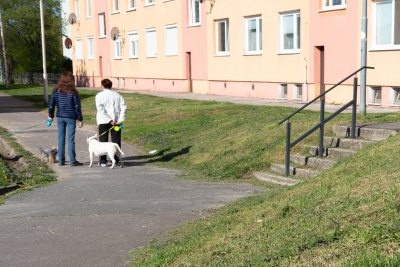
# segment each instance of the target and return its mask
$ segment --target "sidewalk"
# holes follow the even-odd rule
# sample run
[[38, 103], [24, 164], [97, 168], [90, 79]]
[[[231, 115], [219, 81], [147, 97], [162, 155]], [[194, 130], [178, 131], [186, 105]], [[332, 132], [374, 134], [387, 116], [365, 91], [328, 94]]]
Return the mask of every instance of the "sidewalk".
[[[126, 90], [114, 89], [115, 91], [123, 93], [136, 93], [149, 95], [168, 98], [179, 99], [186, 99], [204, 101], [209, 101], [226, 102], [238, 104], [256, 105], [271, 106], [278, 106], [295, 108], [297, 109], [301, 107], [308, 102], [300, 101], [274, 100], [269, 99], [253, 98], [249, 98], [229, 96], [223, 96], [206, 94], [184, 93], [175, 93], [155, 91], [142, 91]], [[391, 113], [400, 112], [400, 109], [394, 108], [371, 107], [367, 107], [367, 113]], [[335, 105], [326, 103], [325, 107], [325, 111], [332, 113], [340, 109], [344, 105]], [[308, 110], [320, 111], [320, 102], [316, 102], [305, 108]], [[96, 88], [80, 87], [79, 90], [96, 90], [100, 91], [102, 88]], [[344, 111], [344, 113], [349, 113], [353, 112], [351, 107]], [[359, 112], [359, 107], [357, 107], [357, 112]]]
[[[58, 183], [16, 195], [7, 199], [5, 204], [0, 206], [0, 224], [2, 245], [0, 249], [0, 267], [17, 266], [48, 267], [60, 266], [107, 267], [123, 266], [129, 258], [127, 254], [133, 248], [148, 245], [151, 239], [161, 237], [163, 232], [173, 229], [180, 224], [207, 215], [203, 210], [218, 207], [241, 197], [245, 197], [260, 189], [250, 185], [198, 182], [174, 178], [180, 171], [144, 165], [151, 155], [141, 157], [138, 150], [134, 147], [124, 143], [122, 147], [126, 168], [111, 169], [98, 167], [88, 168], [88, 156], [86, 140], [87, 134], [94, 134], [96, 129], [86, 125], [81, 129], [77, 128], [76, 137], [77, 160], [84, 162], [85, 166], [72, 168], [68, 166], [59, 167], [58, 164], [51, 165], [62, 177]], [[38, 124], [39, 126], [13, 135], [26, 149], [39, 156], [38, 146], [45, 148], [57, 145], [57, 129], [55, 121], [50, 128], [45, 123], [48, 116], [31, 107], [30, 103], [0, 94], [0, 103], [9, 103], [9, 105], [0, 105], [0, 124], [10, 132]]]

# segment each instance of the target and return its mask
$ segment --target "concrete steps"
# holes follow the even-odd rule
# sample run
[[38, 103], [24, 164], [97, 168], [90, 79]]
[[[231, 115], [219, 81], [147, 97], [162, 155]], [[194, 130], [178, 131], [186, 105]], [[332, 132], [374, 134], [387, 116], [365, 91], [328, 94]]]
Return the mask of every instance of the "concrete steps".
[[299, 183], [301, 179], [315, 177], [325, 170], [331, 168], [337, 161], [348, 157], [379, 140], [383, 140], [400, 131], [400, 123], [383, 123], [381, 124], [369, 124], [357, 125], [356, 133], [357, 139], [349, 139], [351, 129], [351, 125], [337, 125], [333, 127], [333, 131], [338, 137], [324, 137], [324, 145], [323, 158], [318, 158], [318, 146], [305, 145], [310, 155], [291, 155], [290, 178], [285, 176], [285, 164], [271, 164], [270, 170], [276, 174], [261, 172], [252, 173], [255, 177], [261, 180], [277, 184], [291, 186]]

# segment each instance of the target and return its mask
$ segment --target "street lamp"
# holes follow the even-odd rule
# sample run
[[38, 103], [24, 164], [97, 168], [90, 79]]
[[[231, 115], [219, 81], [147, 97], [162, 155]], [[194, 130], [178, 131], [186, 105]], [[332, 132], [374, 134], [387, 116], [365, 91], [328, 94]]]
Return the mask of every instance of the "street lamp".
[[[361, 41], [361, 67], [363, 67], [367, 66], [367, 21], [368, 23], [367, 14], [367, 0], [363, 0], [362, 22]], [[366, 116], [366, 69], [361, 70], [360, 89], [360, 112], [361, 116]]]
[[43, 75], [44, 95], [44, 100], [47, 105], [48, 103], [48, 77], [47, 73], [46, 54], [45, 38], [44, 23], [44, 15], [43, 4], [43, 0], [40, 0], [40, 7], [41, 25], [42, 45], [43, 66]]

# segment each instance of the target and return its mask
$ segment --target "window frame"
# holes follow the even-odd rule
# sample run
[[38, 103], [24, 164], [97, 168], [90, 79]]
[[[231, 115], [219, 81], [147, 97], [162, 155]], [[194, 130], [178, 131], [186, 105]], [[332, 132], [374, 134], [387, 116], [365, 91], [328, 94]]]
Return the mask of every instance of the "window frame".
[[[79, 37], [75, 39], [75, 56], [76, 60], [83, 60], [83, 52], [82, 39], [83, 38]], [[78, 58], [78, 48], [80, 52], [79, 55], [80, 53], [80, 58]], [[78, 44], [79, 42], [79, 46]]]
[[[288, 98], [288, 84], [279, 84], [278, 99], [283, 100], [287, 100]], [[286, 87], [286, 97], [284, 94], [284, 87]]]
[[[128, 32], [129, 51], [129, 58], [132, 59], [137, 59], [138, 57], [138, 35], [137, 31], [130, 31], [132, 32]], [[134, 41], [136, 45], [135, 44], [136, 50], [135, 48], [136, 54], [134, 52], [132, 55], [132, 46], [131, 44], [132, 42], [130, 37], [136, 35], [136, 40]]]
[[155, 0], [145, 0], [145, 4], [144, 7], [153, 6], [155, 5]]
[[[294, 84], [293, 87], [293, 100], [295, 100], [302, 101], [303, 99], [303, 84]], [[298, 91], [299, 93], [299, 89], [301, 89], [301, 96], [299, 96]]]
[[[156, 28], [150, 28], [145, 30], [145, 39], [146, 45], [145, 43], [146, 49], [146, 58], [157, 58], [158, 54], [157, 43], [157, 32]], [[149, 55], [149, 46], [148, 33], [152, 32], [154, 31], [155, 33], [155, 54], [153, 55]]]
[[[230, 48], [229, 29], [230, 31], [229, 23], [229, 19], [222, 19], [218, 20], [215, 20], [215, 26], [216, 40], [215, 38], [216, 44], [216, 52], [215, 54], [219, 56], [225, 56], [230, 55]], [[220, 23], [225, 23], [225, 27], [226, 31], [225, 32], [225, 39], [226, 51], [219, 51], [219, 44], [220, 38], [219, 27], [218, 27]]]
[[[128, 0], [128, 7], [127, 11], [131, 11], [136, 10], [136, 4], [137, 6], [136, 0]], [[132, 4], [133, 2], [133, 6]]]
[[[120, 33], [117, 39], [113, 41], [114, 55], [114, 60], [121, 60], [122, 58], [122, 37]], [[117, 54], [118, 50], [120, 53], [120, 55]]]
[[[373, 42], [372, 40], [373, 45], [373, 49], [371, 50], [400, 50], [400, 44], [394, 44], [395, 38], [395, 18], [396, 12], [395, 14], [396, 6], [396, 1], [392, 0], [377, 0], [373, 2]], [[377, 44], [377, 5], [385, 2], [391, 2], [392, 4], [392, 20], [391, 27], [392, 25], [391, 40], [391, 44], [382, 44], [384, 45]]]
[[[120, 5], [120, 0], [112, 0], [112, 8], [113, 12], [110, 14], [116, 14], [120, 13], [121, 6]], [[118, 9], [116, 9], [116, 4], [118, 7]]]
[[[333, 1], [335, 0], [322, 0], [322, 11], [328, 11], [335, 10], [346, 9], [347, 7], [347, 0], [341, 0], [342, 4], [340, 5], [333, 6]], [[329, 1], [329, 5], [326, 5], [326, 1]]]
[[[374, 87], [369, 87], [369, 101], [368, 105], [374, 105], [378, 106], [382, 105], [382, 87], [372, 86]], [[380, 98], [379, 103], [376, 99], [376, 96], [377, 92], [375, 91], [380, 91]]]
[[[95, 58], [94, 44], [94, 40], [93, 36], [89, 36], [88, 38], [87, 36], [87, 48], [88, 56], [88, 60], [94, 60]], [[90, 45], [91, 43], [91, 47]], [[91, 52], [93, 53], [90, 53]]]
[[77, 21], [80, 20], [80, 2], [79, 0], [75, 0], [75, 14], [77, 18]]
[[[165, 56], [167, 57], [171, 57], [178, 56], [179, 44], [178, 39], [178, 35], [177, 24], [173, 24], [169, 25], [166, 25], [164, 29], [165, 31]], [[172, 40], [175, 41], [175, 45], [174, 50], [175, 48], [176, 53], [174, 53], [168, 54], [168, 41], [167, 30], [170, 29], [176, 29], [176, 40]]]
[[[262, 55], [262, 16], [260, 15], [256, 15], [258, 16], [245, 17], [244, 20], [244, 55]], [[249, 26], [248, 28], [249, 22], [250, 20], [254, 20], [255, 18], [256, 22], [256, 43], [257, 47], [256, 51], [251, 51], [247, 48], [249, 48], [249, 37], [248, 32]], [[260, 45], [260, 39], [261, 41], [261, 48]], [[261, 26], [261, 31], [260, 28], [260, 24]]]
[[[189, 2], [188, 8], [189, 16], [189, 26], [192, 27], [197, 26], [201, 26], [201, 4], [199, 1], [195, 0], [188, 0]], [[199, 22], [195, 22], [196, 15], [195, 13], [196, 11], [193, 5], [195, 2], [199, 3]]]
[[99, 38], [105, 38], [107, 37], [106, 26], [106, 18], [105, 13], [100, 13], [99, 16], [99, 29], [100, 33]]
[[[300, 9], [296, 11], [284, 12], [279, 14], [279, 53], [282, 54], [297, 54], [301, 53], [301, 16]], [[283, 20], [285, 16], [290, 16], [290, 15], [294, 17], [294, 26], [293, 24], [294, 30], [294, 38], [293, 36], [294, 48], [292, 49], [285, 49], [284, 46], [284, 31], [283, 27], [284, 25]], [[298, 42], [297, 24], [297, 18], [298, 14], [300, 17], [300, 47], [296, 47]]]
[[[86, 0], [86, 9], [87, 13], [86, 11], [87, 18], [92, 18], [93, 14], [93, 9], [92, 0]], [[90, 9], [90, 13], [89, 15], [89, 11]]]

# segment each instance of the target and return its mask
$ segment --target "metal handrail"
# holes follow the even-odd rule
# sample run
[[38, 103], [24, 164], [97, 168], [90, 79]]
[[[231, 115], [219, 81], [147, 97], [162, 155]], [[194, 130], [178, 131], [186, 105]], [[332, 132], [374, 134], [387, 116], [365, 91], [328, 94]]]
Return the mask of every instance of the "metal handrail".
[[284, 122], [292, 117], [304, 109], [308, 106], [313, 103], [326, 94], [353, 76], [365, 68], [366, 69], [376, 69], [373, 67], [369, 67], [365, 66], [356, 71], [341, 81], [326, 91], [315, 98], [311, 101], [306, 104], [290, 115], [288, 116], [284, 119], [279, 122], [278, 125], [282, 124]]
[[323, 156], [323, 149], [324, 125], [339, 114], [352, 105], [352, 114], [351, 135], [352, 140], [355, 138], [356, 118], [357, 92], [358, 81], [357, 77], [354, 78], [353, 91], [353, 99], [348, 103], [335, 112], [325, 119], [325, 100], [323, 97], [320, 101], [321, 106], [320, 111], [320, 122], [305, 133], [294, 141], [291, 143], [291, 124], [288, 120], [292, 117], [311, 104], [341, 84], [345, 81], [359, 72], [364, 69], [374, 69], [374, 67], [365, 67], [367, 66], [361, 68], [344, 79], [299, 109], [278, 123], [279, 125], [286, 121], [287, 121], [286, 134], [286, 156], [285, 175], [289, 177], [290, 171], [290, 149], [297, 144], [310, 135], [318, 129], [320, 129], [318, 151], [318, 155], [321, 159]]

